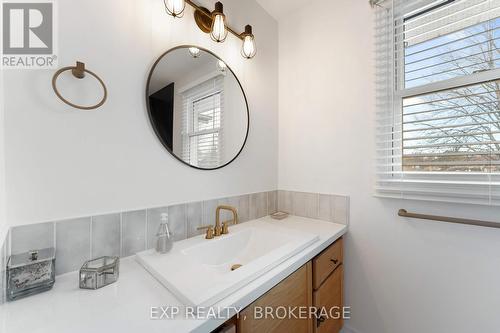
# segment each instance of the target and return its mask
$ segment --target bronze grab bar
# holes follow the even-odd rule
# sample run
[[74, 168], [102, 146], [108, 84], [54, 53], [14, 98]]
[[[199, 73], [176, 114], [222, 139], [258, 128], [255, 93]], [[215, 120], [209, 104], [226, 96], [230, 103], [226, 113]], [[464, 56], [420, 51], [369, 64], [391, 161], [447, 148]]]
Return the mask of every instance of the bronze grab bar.
[[441, 216], [430, 215], [411, 213], [404, 209], [400, 209], [397, 214], [402, 217], [406, 217], [410, 218], [430, 220], [444, 222], [462, 224], [478, 226], [496, 228], [500, 228], [500, 223], [478, 220], [466, 219]]

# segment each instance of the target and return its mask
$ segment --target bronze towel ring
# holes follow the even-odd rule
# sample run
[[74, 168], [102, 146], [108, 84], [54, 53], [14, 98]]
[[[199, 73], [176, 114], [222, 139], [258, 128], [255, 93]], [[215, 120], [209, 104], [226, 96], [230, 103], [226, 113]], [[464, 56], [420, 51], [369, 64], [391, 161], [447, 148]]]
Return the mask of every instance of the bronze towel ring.
[[[55, 93], [64, 103], [78, 109], [86, 110], [90, 110], [98, 108], [103, 105], [106, 101], [107, 97], [107, 89], [105, 84], [99, 76], [93, 72], [85, 68], [85, 64], [81, 62], [77, 62], [76, 66], [72, 66], [64, 67], [58, 70], [54, 75], [52, 79], [52, 86]], [[57, 88], [57, 80], [60, 74], [71, 69], [72, 74], [77, 78], [81, 79], [85, 77], [85, 72], [91, 75], [98, 80], [102, 87], [104, 92], [104, 96], [100, 102], [94, 105], [88, 106], [83, 106], [72, 103], [64, 98], [60, 93]]]

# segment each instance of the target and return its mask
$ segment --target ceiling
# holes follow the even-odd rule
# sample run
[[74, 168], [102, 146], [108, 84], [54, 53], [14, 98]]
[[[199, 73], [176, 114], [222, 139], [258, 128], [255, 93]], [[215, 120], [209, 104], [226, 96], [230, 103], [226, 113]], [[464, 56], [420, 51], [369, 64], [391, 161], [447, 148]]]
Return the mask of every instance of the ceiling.
[[302, 0], [256, 0], [265, 10], [277, 20], [281, 18], [286, 14], [291, 11], [295, 10], [307, 5], [307, 2], [311, 2], [311, 0], [306, 1]]

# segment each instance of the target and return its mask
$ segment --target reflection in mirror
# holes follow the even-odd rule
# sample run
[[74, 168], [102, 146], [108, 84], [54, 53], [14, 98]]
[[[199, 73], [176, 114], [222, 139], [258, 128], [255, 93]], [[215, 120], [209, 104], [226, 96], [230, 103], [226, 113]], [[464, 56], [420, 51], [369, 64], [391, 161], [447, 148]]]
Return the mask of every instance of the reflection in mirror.
[[243, 148], [247, 137], [249, 124], [248, 109], [245, 95], [237, 78], [225, 62], [209, 52], [200, 48], [187, 46], [172, 49], [160, 57], [151, 70], [147, 86], [147, 101], [150, 119], [157, 136], [168, 151], [181, 161], [193, 167], [203, 169], [215, 169], [227, 165], [237, 157]]

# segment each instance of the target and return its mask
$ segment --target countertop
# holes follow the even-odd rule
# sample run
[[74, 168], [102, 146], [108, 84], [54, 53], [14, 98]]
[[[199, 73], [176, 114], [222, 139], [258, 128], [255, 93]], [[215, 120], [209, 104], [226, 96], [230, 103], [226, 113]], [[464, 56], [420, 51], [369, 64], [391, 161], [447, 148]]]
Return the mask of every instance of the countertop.
[[[244, 308], [303, 265], [348, 231], [345, 225], [294, 216], [288, 218], [280, 221], [265, 217], [260, 220], [297, 230], [301, 230], [318, 235], [320, 239], [300, 253], [290, 258], [213, 306], [216, 309], [224, 309], [219, 318], [199, 315], [201, 319], [186, 315], [183, 311], [172, 318], [166, 307], [177, 307], [184, 308], [182, 304], [132, 257], [121, 259], [120, 266], [120, 276], [118, 282], [98, 290], [83, 290], [78, 288], [78, 271], [56, 277], [56, 283], [51, 291], [5, 304], [0, 306], [0, 333], [86, 333], [91, 332], [136, 333], [173, 332], [177, 333], [188, 332], [209, 332], [225, 322], [226, 310], [228, 317], [234, 315], [236, 309]], [[164, 317], [161, 319], [151, 319], [152, 306], [155, 318]]]

